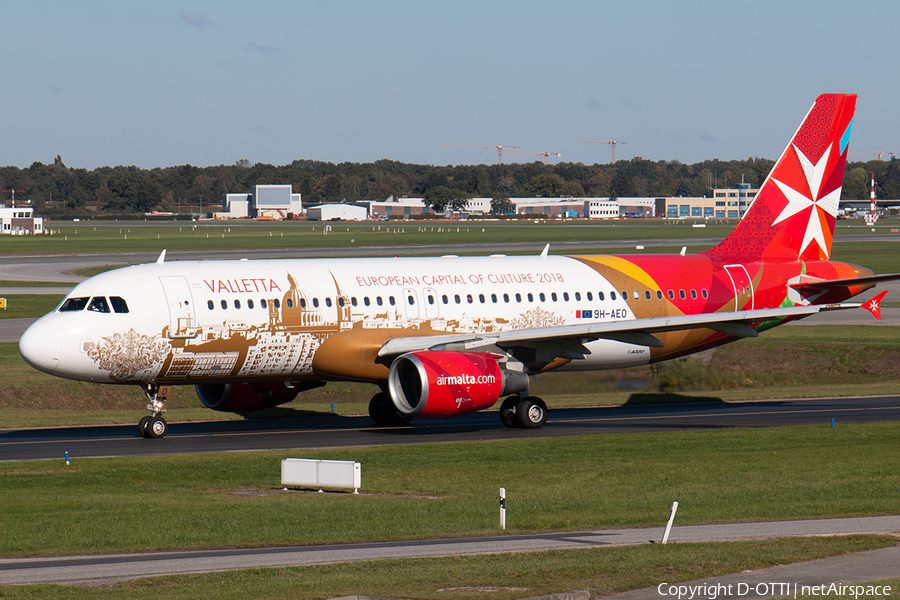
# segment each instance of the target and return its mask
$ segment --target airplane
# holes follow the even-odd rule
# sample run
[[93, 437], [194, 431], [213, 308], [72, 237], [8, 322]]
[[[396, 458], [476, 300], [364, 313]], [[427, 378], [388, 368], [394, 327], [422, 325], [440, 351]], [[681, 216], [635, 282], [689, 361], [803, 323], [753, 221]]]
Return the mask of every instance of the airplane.
[[165, 403], [172, 385], [194, 385], [202, 404], [214, 410], [245, 413], [289, 402], [302, 392], [335, 381], [371, 382], [381, 387], [368, 404], [370, 416], [378, 425], [405, 424], [413, 418], [448, 418], [492, 407], [501, 397], [500, 420], [508, 427], [541, 428], [549, 415], [545, 401], [528, 393], [530, 376], [549, 371], [615, 369], [669, 360], [756, 335], [772, 327], [827, 310], [865, 306], [877, 317], [883, 293], [864, 304], [845, 302], [880, 282], [900, 278], [900, 274], [875, 275], [871, 269], [829, 260], [856, 99], [856, 95], [826, 93], [818, 97], [733, 232], [715, 247], [695, 255], [550, 255], [547, 246], [539, 256], [301, 259], [200, 261], [166, 261], [164, 249], [155, 263], [131, 266], [99, 274], [77, 285], [55, 310], [33, 323], [19, 340], [20, 355], [34, 368], [59, 377], [97, 383], [140, 385], [150, 402], [137, 428], [143, 437], [158, 438], [166, 435]]

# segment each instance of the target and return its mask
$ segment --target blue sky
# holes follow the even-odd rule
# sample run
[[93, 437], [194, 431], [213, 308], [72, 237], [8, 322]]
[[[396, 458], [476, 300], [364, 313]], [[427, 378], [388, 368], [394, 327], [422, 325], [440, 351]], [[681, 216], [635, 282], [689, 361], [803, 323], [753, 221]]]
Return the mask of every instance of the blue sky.
[[[0, 1], [0, 115], [3, 125], [0, 164], [24, 167], [60, 156], [69, 167], [207, 165], [232, 164], [239, 159], [282, 165], [297, 159], [362, 162], [384, 159], [436, 165], [496, 163], [496, 150], [447, 148], [443, 144], [501, 145], [563, 154], [552, 161], [609, 162], [607, 145], [575, 142], [584, 138], [624, 140], [617, 157], [695, 162], [707, 159], [776, 158], [819, 92], [852, 92], [860, 94], [850, 151], [900, 151], [895, 105], [900, 97], [900, 54], [894, 47], [900, 12], [900, 2], [765, 1], [497, 1], [411, 2], [337, 1], [249, 2], [203, 1]], [[505, 162], [528, 162], [538, 157], [504, 155]]]

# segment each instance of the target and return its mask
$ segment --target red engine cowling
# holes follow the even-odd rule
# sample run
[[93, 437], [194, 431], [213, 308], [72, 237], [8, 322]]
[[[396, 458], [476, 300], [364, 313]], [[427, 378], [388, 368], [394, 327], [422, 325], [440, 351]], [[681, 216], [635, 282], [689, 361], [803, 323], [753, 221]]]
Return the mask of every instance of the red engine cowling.
[[302, 389], [298, 387], [288, 387], [282, 382], [260, 382], [256, 383], [233, 383], [196, 385], [195, 389], [201, 401], [206, 407], [223, 412], [251, 412], [280, 405], [292, 401]]
[[388, 384], [391, 399], [402, 415], [418, 417], [445, 418], [474, 412], [491, 406], [503, 395], [527, 389], [527, 374], [503, 369], [493, 355], [482, 353], [449, 352], [441, 351], [424, 351], [405, 354], [394, 360], [389, 371]]

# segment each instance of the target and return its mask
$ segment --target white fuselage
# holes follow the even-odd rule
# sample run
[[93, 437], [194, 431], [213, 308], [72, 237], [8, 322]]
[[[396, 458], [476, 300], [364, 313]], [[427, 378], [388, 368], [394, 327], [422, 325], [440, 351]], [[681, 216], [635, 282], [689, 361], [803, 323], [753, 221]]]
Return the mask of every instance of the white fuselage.
[[[95, 382], [140, 382], [195, 383], [207, 381], [300, 379], [314, 376], [312, 365], [317, 347], [334, 334], [351, 329], [411, 330], [409, 335], [499, 331], [581, 323], [635, 319], [622, 294], [594, 269], [571, 257], [479, 257], [253, 260], [154, 263], [123, 268], [93, 277], [75, 287], [58, 310], [41, 318], [23, 336], [19, 346], [25, 359], [36, 368], [62, 377]], [[647, 363], [650, 354], [646, 347], [606, 340], [589, 342], [590, 355], [567, 364], [568, 368], [613, 368]], [[128, 312], [117, 312], [115, 307], [121, 297]]]

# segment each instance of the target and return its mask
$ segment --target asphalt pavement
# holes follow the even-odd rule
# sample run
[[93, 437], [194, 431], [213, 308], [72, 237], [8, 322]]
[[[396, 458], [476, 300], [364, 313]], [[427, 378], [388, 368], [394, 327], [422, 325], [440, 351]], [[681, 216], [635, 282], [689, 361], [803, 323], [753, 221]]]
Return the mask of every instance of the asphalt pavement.
[[[108, 584], [136, 578], [188, 573], [340, 563], [385, 559], [437, 557], [606, 547], [661, 543], [665, 526], [651, 528], [616, 529], [540, 534], [310, 546], [54, 557], [44, 558], [0, 559], [0, 585], [45, 583], [88, 585]], [[900, 532], [900, 515], [851, 518], [680, 526], [672, 527], [667, 543], [752, 540], [778, 538], [869, 533], [895, 534]], [[793, 572], [805, 574], [803, 580], [829, 584], [839, 576], [842, 583], [850, 583], [851, 565], [866, 582], [900, 575], [900, 546], [884, 550], [829, 559], [820, 566], [809, 563], [797, 563]], [[775, 580], [765, 571], [734, 574], [735, 581], [749, 584], [753, 581], [788, 581], [792, 575], [786, 574]], [[612, 597], [617, 598], [655, 598], [656, 587]], [[763, 595], [742, 595], [743, 598], [772, 597]]]

